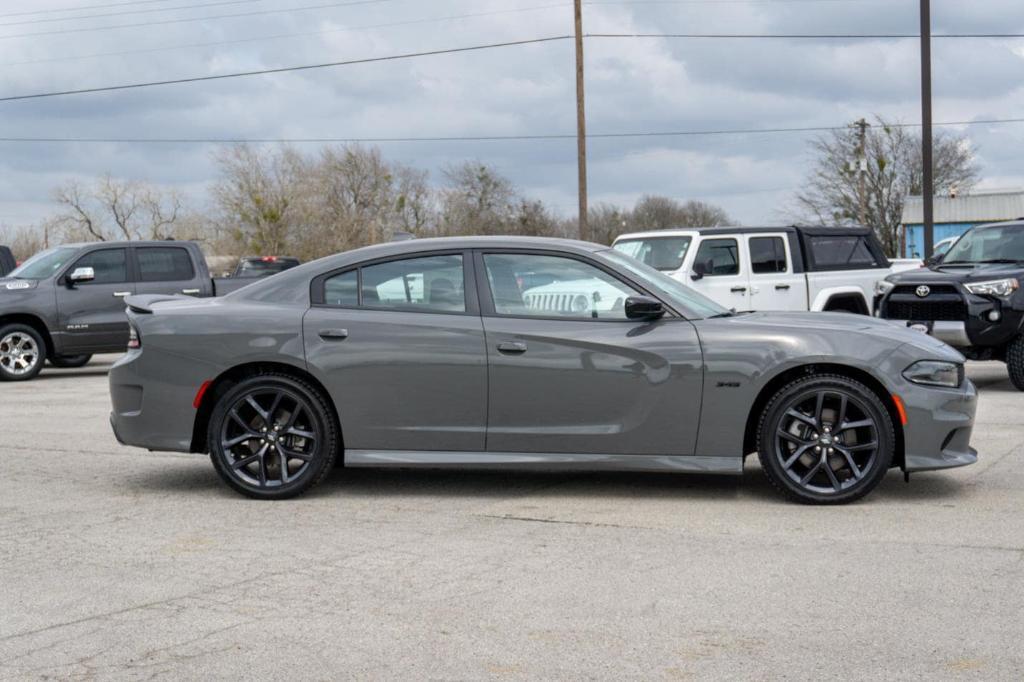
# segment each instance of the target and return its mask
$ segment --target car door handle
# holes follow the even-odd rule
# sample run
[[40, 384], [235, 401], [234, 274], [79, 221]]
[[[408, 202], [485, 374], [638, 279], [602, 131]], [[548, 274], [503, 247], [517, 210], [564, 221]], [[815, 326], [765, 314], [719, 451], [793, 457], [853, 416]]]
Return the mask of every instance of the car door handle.
[[775, 289], [778, 290], [788, 290], [790, 289], [790, 285], [786, 284], [777, 284], [779, 285], [775, 285]]
[[527, 349], [527, 344], [522, 342], [502, 342], [497, 345], [497, 350], [502, 353], [511, 354], [518, 354], [525, 353]]
[[113, 296], [116, 297], [123, 298], [128, 296], [131, 295], [131, 291], [126, 291], [122, 292], [113, 292]]
[[188, 295], [197, 295], [201, 293], [201, 290], [197, 288], [192, 288], [194, 289], [184, 289], [183, 288], [182, 293]]
[[732, 287], [730, 291], [734, 293], [742, 293], [747, 291], [747, 287], [735, 286], [737, 287]]
[[348, 331], [345, 329], [325, 329], [319, 331], [319, 336], [325, 340], [345, 340], [348, 336]]

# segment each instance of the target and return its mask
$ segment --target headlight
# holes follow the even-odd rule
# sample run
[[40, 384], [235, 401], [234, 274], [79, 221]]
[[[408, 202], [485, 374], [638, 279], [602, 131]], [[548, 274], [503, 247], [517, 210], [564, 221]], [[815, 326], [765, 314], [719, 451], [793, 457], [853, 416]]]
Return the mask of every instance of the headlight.
[[874, 290], [875, 294], [883, 296], [892, 290], [895, 286], [895, 284], [886, 280], [881, 280], [876, 282]]
[[1007, 297], [1020, 287], [1019, 281], [1014, 278], [1008, 278], [1006, 279], [980, 282], [967, 283], [963, 286], [972, 294], [987, 295], [992, 295], [1002, 297]]
[[963, 379], [963, 365], [955, 363], [942, 361], [923, 360], [915, 363], [903, 371], [903, 377], [909, 381], [917, 384], [955, 388], [959, 387]]

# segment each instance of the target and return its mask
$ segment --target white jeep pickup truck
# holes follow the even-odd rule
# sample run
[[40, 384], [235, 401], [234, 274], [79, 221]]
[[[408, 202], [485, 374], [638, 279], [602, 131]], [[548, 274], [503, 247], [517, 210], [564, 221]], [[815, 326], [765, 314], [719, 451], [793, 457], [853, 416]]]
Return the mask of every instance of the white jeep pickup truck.
[[869, 228], [787, 227], [733, 227], [670, 229], [621, 235], [614, 242], [612, 247], [683, 282], [724, 306], [737, 310], [794, 311], [839, 311], [866, 314], [872, 313], [876, 283], [892, 273], [921, 267], [922, 261], [910, 259], [891, 261], [885, 257], [880, 243]]

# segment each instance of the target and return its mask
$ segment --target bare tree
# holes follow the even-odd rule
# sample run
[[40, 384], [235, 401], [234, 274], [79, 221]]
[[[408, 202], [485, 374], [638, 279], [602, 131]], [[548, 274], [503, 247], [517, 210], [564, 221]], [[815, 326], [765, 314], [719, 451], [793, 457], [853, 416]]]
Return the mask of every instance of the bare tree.
[[632, 211], [629, 228], [637, 230], [666, 229], [680, 227], [707, 227], [734, 224], [726, 212], [717, 206], [694, 200], [682, 202], [663, 196], [647, 195], [638, 200]]
[[62, 209], [49, 223], [69, 239], [106, 241], [112, 239], [134, 240], [143, 239], [160, 239], [172, 235], [182, 210], [182, 198], [176, 191], [164, 191], [142, 182], [117, 180], [106, 174], [90, 188], [72, 180], [54, 191], [54, 199]]
[[[867, 163], [864, 173], [863, 211], [868, 225], [874, 229], [889, 255], [898, 254], [903, 206], [906, 196], [922, 194], [921, 135], [901, 125], [892, 125], [877, 117], [876, 123], [868, 129], [864, 141], [864, 157]], [[860, 143], [856, 129], [831, 131], [813, 140], [810, 146], [815, 159], [804, 186], [796, 195], [796, 218], [805, 222], [846, 225], [857, 223], [861, 210], [861, 194], [856, 163]], [[954, 190], [967, 190], [977, 182], [979, 172], [967, 137], [939, 131], [934, 137], [933, 169], [936, 194]]]

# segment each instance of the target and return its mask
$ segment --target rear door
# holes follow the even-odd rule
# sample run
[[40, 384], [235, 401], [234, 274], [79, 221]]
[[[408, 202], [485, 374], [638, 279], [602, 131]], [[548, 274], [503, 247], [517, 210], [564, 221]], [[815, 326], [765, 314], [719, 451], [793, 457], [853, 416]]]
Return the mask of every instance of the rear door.
[[692, 282], [692, 287], [708, 296], [721, 305], [741, 311], [751, 309], [748, 270], [740, 249], [741, 235], [716, 236], [701, 237], [694, 259], [695, 266], [699, 263], [704, 265], [706, 272], [702, 278]]
[[199, 295], [203, 293], [198, 278], [192, 255], [185, 246], [137, 246], [132, 248], [137, 275], [136, 294], [176, 294]]
[[439, 451], [484, 451], [487, 412], [487, 365], [483, 330], [474, 287], [465, 284], [473, 281], [471, 260], [462, 252], [424, 254], [388, 259], [316, 278], [312, 286], [313, 305], [304, 318], [304, 341], [309, 368], [324, 382], [339, 412], [346, 450]]
[[597, 263], [558, 252], [482, 251], [477, 258], [478, 286], [481, 292], [489, 367], [487, 451], [497, 453], [540, 453], [693, 455], [702, 393], [702, 357], [694, 325], [676, 316], [653, 321], [627, 320], [623, 307], [626, 297], [644, 293]]
[[759, 233], [746, 235], [746, 249], [749, 256], [750, 270], [749, 280], [750, 288], [750, 306], [752, 310], [767, 311], [800, 311], [808, 309], [806, 281], [804, 274], [794, 272], [793, 260], [788, 239], [784, 233], [774, 234]]
[[[128, 251], [126, 247], [112, 247], [93, 250], [81, 256], [68, 267], [59, 279], [56, 291], [58, 317], [62, 334], [61, 352], [65, 355], [121, 350], [127, 346], [128, 326], [124, 299], [135, 292], [135, 286], [130, 273]], [[67, 277], [78, 268], [91, 267], [96, 275], [94, 281], [67, 286]]]

